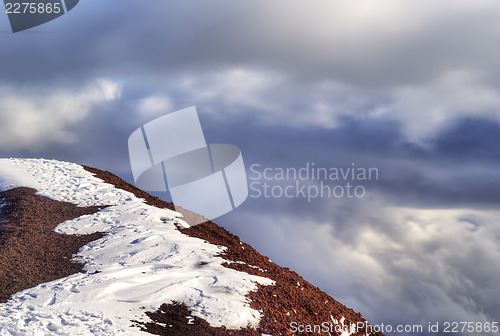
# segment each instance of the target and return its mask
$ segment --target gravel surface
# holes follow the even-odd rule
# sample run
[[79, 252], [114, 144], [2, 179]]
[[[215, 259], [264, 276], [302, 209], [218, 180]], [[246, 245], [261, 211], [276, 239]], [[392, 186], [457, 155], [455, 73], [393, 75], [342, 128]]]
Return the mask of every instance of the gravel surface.
[[3, 205], [0, 210], [0, 302], [6, 302], [11, 295], [25, 289], [33, 287], [39, 284], [62, 278], [82, 271], [82, 264], [70, 260], [81, 246], [102, 237], [103, 233], [95, 233], [87, 235], [63, 235], [53, 231], [56, 226], [62, 222], [99, 211], [103, 207], [78, 207], [70, 203], [55, 201], [43, 196], [36, 195], [37, 190], [22, 187], [0, 192], [0, 199]]
[[[306, 281], [295, 272], [275, 264], [267, 257], [260, 254], [249, 245], [240, 241], [239, 237], [234, 235], [212, 222], [207, 220], [203, 223], [184, 229], [179, 229], [183, 234], [203, 239], [212, 244], [226, 246], [227, 250], [221, 256], [227, 260], [226, 267], [251, 274], [266, 277], [276, 281], [276, 286], [259, 286], [258, 290], [248, 295], [251, 307], [262, 312], [263, 316], [258, 330], [249, 328], [238, 330], [229, 330], [225, 328], [213, 328], [200, 318], [191, 316], [188, 307], [180, 303], [164, 304], [155, 312], [145, 312], [153, 322], [148, 323], [140, 322], [134, 322], [143, 330], [156, 335], [210, 336], [225, 335], [244, 335], [259, 336], [263, 334], [274, 335], [298, 335], [291, 331], [290, 324], [294, 322], [305, 325], [318, 325], [324, 322], [339, 324], [342, 320], [346, 326], [350, 323], [365, 322], [361, 314], [343, 305], [330, 296]], [[111, 173], [88, 167], [83, 168], [93, 173], [99, 178], [119, 188], [133, 193], [138, 197], [145, 199], [146, 203], [163, 208], [174, 209], [173, 204], [152, 196], [119, 178]], [[199, 223], [199, 215], [186, 210], [182, 210], [185, 222]], [[349, 334], [358, 336], [366, 335], [366, 330], [360, 329]], [[328, 333], [310, 333], [304, 332], [299, 335], [328, 335]], [[380, 333], [373, 333], [369, 335], [383, 335]], [[340, 334], [334, 332], [330, 335]]]

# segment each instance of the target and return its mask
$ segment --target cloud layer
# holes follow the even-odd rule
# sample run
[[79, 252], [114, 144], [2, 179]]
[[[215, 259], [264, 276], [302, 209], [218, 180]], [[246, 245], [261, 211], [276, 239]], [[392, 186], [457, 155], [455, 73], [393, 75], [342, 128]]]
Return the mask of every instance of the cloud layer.
[[[377, 323], [423, 323], [448, 320], [483, 321], [500, 315], [498, 295], [499, 226], [497, 209], [500, 198], [500, 127], [499, 68], [500, 2], [492, 0], [422, 1], [403, 4], [397, 0], [344, 2], [327, 0], [309, 1], [219, 1], [161, 2], [111, 1], [87, 0], [66, 15], [35, 30], [17, 34], [1, 33], [0, 124], [0, 155], [55, 158], [93, 165], [131, 179], [127, 149], [128, 135], [139, 126], [163, 114], [196, 104], [209, 143], [232, 143], [241, 148], [247, 167], [256, 162], [269, 167], [302, 167], [307, 161], [325, 166], [348, 167], [352, 164], [379, 168], [380, 180], [366, 183], [367, 199], [355, 200], [250, 199], [236, 211], [218, 220], [271, 258], [303, 273], [308, 279]], [[7, 18], [0, 16], [0, 30], [9, 31]]]
[[0, 122], [1, 126], [0, 141], [3, 149], [14, 151], [28, 147], [36, 149], [40, 149], [55, 143], [74, 144], [77, 140], [72, 132], [80, 123], [86, 119], [96, 105], [119, 98], [120, 94], [120, 87], [115, 83], [108, 80], [98, 80], [82, 88], [69, 89], [62, 87], [24, 87], [4, 85], [0, 87]]

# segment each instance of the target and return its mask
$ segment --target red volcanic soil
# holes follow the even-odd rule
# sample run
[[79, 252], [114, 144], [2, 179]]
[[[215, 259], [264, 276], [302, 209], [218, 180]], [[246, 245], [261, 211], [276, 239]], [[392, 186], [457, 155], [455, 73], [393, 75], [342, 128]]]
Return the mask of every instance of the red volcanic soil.
[[98, 233], [86, 235], [63, 235], [53, 231], [57, 225], [65, 221], [97, 212], [104, 207], [78, 207], [74, 204], [56, 201], [35, 194], [36, 190], [28, 188], [16, 188], [6, 191], [0, 192], [0, 200], [4, 205], [0, 209], [0, 302], [5, 302], [13, 294], [25, 289], [30, 288], [42, 283], [51, 281], [71, 275], [82, 271], [82, 264], [70, 260], [79, 248], [94, 240], [101, 238], [104, 234]]
[[[260, 254], [248, 244], [241, 242], [239, 238], [211, 221], [205, 222], [186, 229], [179, 229], [183, 234], [203, 239], [212, 244], [226, 246], [226, 251], [220, 256], [227, 260], [224, 266], [230, 268], [250, 274], [267, 277], [276, 281], [276, 286], [264, 286], [258, 285], [258, 290], [248, 294], [249, 303], [251, 307], [262, 312], [261, 322], [258, 329], [247, 328], [239, 330], [232, 330], [210, 327], [207, 322], [197, 317], [192, 317], [188, 307], [180, 303], [164, 304], [155, 312], [146, 312], [152, 322], [147, 323], [134, 321], [135, 325], [147, 332], [158, 335], [201, 336], [232, 335], [244, 335], [261, 336], [261, 334], [280, 335], [298, 335], [290, 329], [290, 325], [293, 321], [303, 325], [320, 325], [325, 322], [330, 323], [334, 318], [338, 321], [345, 317], [345, 324], [361, 322], [366, 322], [361, 314], [343, 305], [319, 289], [306, 281], [296, 273], [273, 263], [267, 257]], [[162, 208], [174, 209], [173, 204], [152, 196], [119, 178], [111, 173], [88, 167], [83, 168], [93, 173], [99, 178], [122, 189], [133, 193], [138, 197], [143, 198], [148, 204]], [[199, 223], [199, 215], [186, 210], [181, 210], [187, 223]], [[303, 332], [299, 335], [330, 335], [327, 333]], [[363, 328], [352, 335], [364, 335], [368, 332]], [[380, 333], [372, 333], [372, 335], [383, 335]], [[191, 322], [187, 324], [189, 315]], [[331, 335], [337, 334], [333, 331]]]

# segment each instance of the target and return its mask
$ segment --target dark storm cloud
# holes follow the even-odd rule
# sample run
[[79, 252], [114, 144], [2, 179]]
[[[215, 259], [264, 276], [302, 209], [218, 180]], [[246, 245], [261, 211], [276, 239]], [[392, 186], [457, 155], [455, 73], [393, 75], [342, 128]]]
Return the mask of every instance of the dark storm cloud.
[[[217, 121], [218, 125], [208, 123], [207, 136], [214, 142], [229, 141], [241, 147], [248, 167], [254, 162], [270, 168], [304, 167], [308, 163], [314, 162], [317, 167], [340, 167], [349, 168], [354, 162], [356, 167], [373, 167], [379, 169], [379, 180], [364, 182], [369, 190], [377, 191], [388, 198], [394, 204], [429, 208], [450, 207], [454, 208], [467, 207], [483, 207], [496, 209], [500, 200], [500, 180], [498, 144], [500, 131], [500, 126], [497, 122], [485, 119], [468, 119], [458, 120], [444, 132], [437, 135], [423, 144], [409, 143], [397, 123], [389, 121], [368, 122], [350, 119], [345, 119], [336, 129], [320, 129], [256, 126], [249, 119], [239, 125]], [[261, 200], [263, 206], [275, 207], [281, 201]], [[217, 131], [225, 130], [218, 135]]]
[[499, 164], [500, 160], [500, 147], [496, 144], [500, 143], [500, 127], [499, 123], [489, 119], [464, 118], [456, 121], [453, 125], [436, 136], [433, 140], [435, 150], [433, 159], [438, 160], [440, 157], [443, 161], [450, 160], [458, 161], [463, 160], [465, 165], [467, 162], [484, 163], [490, 162]]
[[[332, 2], [299, 3], [257, 1], [250, 4], [244, 1], [226, 2], [156, 2], [146, 5], [133, 1], [87, 1], [65, 16], [35, 30], [17, 34], [2, 34], [2, 43], [9, 46], [1, 49], [0, 62], [10, 65], [1, 71], [3, 80], [19, 82], [41, 80], [57, 77], [79, 80], [93, 76], [116, 76], [166, 73], [170, 74], [181, 71], [252, 64], [284, 71], [300, 78], [319, 79], [332, 78], [358, 85], [366, 85], [376, 87], [428, 82], [443, 72], [456, 69], [479, 71], [498, 69], [498, 47], [491, 43], [498, 35], [498, 23], [494, 14], [497, 4], [483, 0], [473, 5], [450, 3], [454, 6], [437, 8], [429, 1], [402, 7], [391, 1], [383, 6], [364, 3], [367, 9], [360, 15], [355, 6]], [[6, 16], [2, 26], [8, 28]]]

